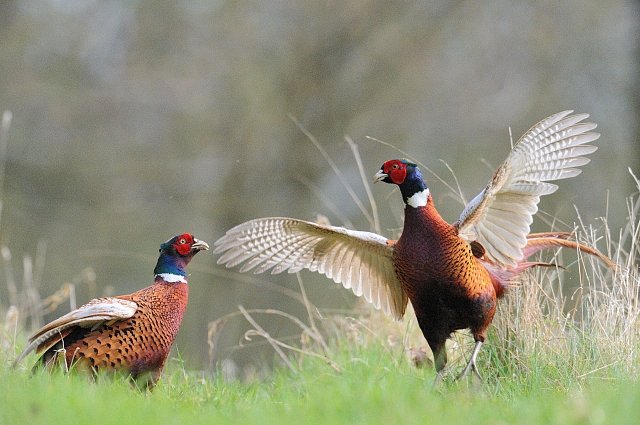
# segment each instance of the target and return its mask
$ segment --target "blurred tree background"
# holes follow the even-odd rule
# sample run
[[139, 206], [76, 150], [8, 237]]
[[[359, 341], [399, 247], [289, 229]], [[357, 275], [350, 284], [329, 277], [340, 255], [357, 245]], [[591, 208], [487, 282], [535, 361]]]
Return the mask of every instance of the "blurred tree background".
[[[443, 158], [453, 169], [468, 200], [477, 193], [509, 151], [509, 126], [515, 138], [540, 119], [566, 108], [590, 113], [602, 134], [597, 152], [580, 177], [562, 183], [560, 191], [542, 202], [541, 209], [571, 226], [577, 219], [574, 203], [587, 223], [601, 228], [604, 214], [615, 233], [627, 214], [624, 199], [633, 189], [628, 167], [640, 174], [638, 140], [638, 4], [630, 1], [463, 1], [391, 2], [376, 0], [318, 1], [190, 1], [7, 0], [0, 3], [0, 109], [13, 111], [4, 175], [0, 243], [12, 251], [15, 276], [20, 281], [24, 254], [45, 259], [35, 271], [44, 297], [90, 268], [95, 271], [95, 285], [77, 287], [78, 304], [96, 295], [129, 292], [150, 284], [159, 243], [185, 230], [212, 244], [228, 228], [250, 218], [274, 215], [314, 219], [319, 212], [335, 223], [366, 230], [370, 227], [329, 166], [291, 118], [298, 120], [325, 148], [364, 200], [365, 192], [344, 135], [357, 142], [366, 171], [373, 176], [384, 160], [402, 155], [365, 137], [370, 136], [393, 143], [452, 183]], [[249, 284], [217, 266], [213, 255], [204, 253], [193, 262], [190, 307], [176, 346], [190, 369], [207, 369], [207, 323], [242, 306], [249, 308], [279, 308], [302, 317], [303, 307], [265, 286]], [[355, 297], [324, 278], [302, 273], [312, 301], [323, 307], [350, 308]], [[271, 356], [270, 352], [253, 349], [234, 350], [248, 324], [239, 318], [228, 325], [215, 358], [231, 358], [240, 363]], [[385, 185], [373, 187], [385, 235], [396, 235], [402, 206], [400, 196]], [[426, 173], [437, 204], [446, 220], [455, 220], [463, 207], [447, 188]], [[264, 327], [281, 338], [289, 332], [285, 321], [269, 318]], [[295, 276], [263, 277], [274, 284], [297, 289]], [[0, 285], [0, 307], [7, 308], [8, 290]], [[534, 223], [541, 229], [549, 227], [538, 218]], [[53, 314], [67, 312], [66, 303]]]

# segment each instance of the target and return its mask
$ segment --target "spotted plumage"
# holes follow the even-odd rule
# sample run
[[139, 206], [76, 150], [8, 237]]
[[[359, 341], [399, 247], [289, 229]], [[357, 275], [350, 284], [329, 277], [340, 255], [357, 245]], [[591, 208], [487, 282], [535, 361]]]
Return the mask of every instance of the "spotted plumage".
[[234, 227], [215, 243], [215, 253], [222, 253], [218, 262], [229, 267], [243, 263], [241, 271], [296, 272], [305, 268], [322, 273], [397, 318], [403, 317], [408, 300], [412, 303], [420, 327], [433, 353], [437, 373], [436, 384], [441, 379], [447, 361], [445, 342], [455, 330], [470, 328], [476, 343], [473, 353], [461, 376], [473, 371], [477, 374], [476, 359], [496, 310], [497, 299], [503, 295], [510, 282], [527, 268], [545, 264], [526, 260], [533, 254], [543, 249], [555, 247], [569, 247], [600, 257], [608, 266], [613, 266], [610, 260], [592, 248], [570, 240], [568, 233], [528, 234], [540, 196], [552, 193], [559, 187], [549, 181], [572, 177], [580, 173], [579, 167], [590, 162], [585, 156], [595, 151], [596, 147], [587, 144], [600, 136], [592, 131], [597, 125], [581, 122], [589, 116], [585, 114], [570, 115], [572, 111], [565, 111], [541, 121], [525, 133], [482, 191], [465, 207], [459, 219], [451, 225], [436, 210], [433, 199], [417, 165], [402, 159], [386, 161], [373, 179], [398, 186], [405, 204], [404, 225], [400, 239], [394, 241], [370, 232], [361, 232], [288, 218], [268, 218], [253, 220]]
[[46, 325], [30, 338], [30, 344], [18, 358], [16, 364], [34, 350], [40, 355], [39, 364], [52, 365], [62, 363], [66, 368], [117, 371], [128, 374], [138, 382], [149, 386], [154, 384], [159, 377], [181, 324], [188, 300], [188, 287], [185, 268], [197, 252], [208, 249], [208, 245], [189, 234], [181, 234], [161, 245], [159, 258], [156, 266], [154, 284], [131, 294], [95, 299]]

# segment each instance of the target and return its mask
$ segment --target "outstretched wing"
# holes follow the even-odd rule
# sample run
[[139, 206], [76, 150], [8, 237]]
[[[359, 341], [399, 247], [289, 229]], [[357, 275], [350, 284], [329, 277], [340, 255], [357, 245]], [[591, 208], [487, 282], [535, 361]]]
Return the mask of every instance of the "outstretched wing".
[[106, 322], [128, 319], [133, 316], [137, 309], [137, 305], [135, 302], [118, 298], [105, 297], [95, 299], [66, 314], [44, 326], [37, 332], [28, 339], [30, 343], [15, 361], [14, 364], [18, 363], [23, 359], [32, 351], [37, 348], [39, 353], [44, 351], [56, 343], [68, 333], [67, 330], [76, 326], [84, 328], [94, 328]]
[[537, 213], [537, 205], [541, 196], [553, 193], [558, 189], [557, 185], [547, 182], [577, 176], [582, 171], [578, 168], [591, 161], [585, 156], [594, 152], [598, 148], [586, 144], [599, 138], [600, 134], [590, 131], [596, 128], [596, 124], [581, 122], [589, 116], [585, 114], [569, 115], [574, 111], [564, 111], [546, 118], [534, 126], [523, 135], [512, 150], [503, 164], [497, 169], [488, 185], [466, 206], [456, 224], [460, 236], [467, 241], [479, 241], [484, 247], [488, 258], [503, 267], [513, 266], [523, 258], [523, 250], [527, 243], [526, 237], [529, 232], [533, 214]]
[[273, 217], [258, 219], [246, 222], [231, 229], [215, 243], [214, 253], [223, 253], [217, 263], [231, 267], [244, 263], [239, 271], [244, 272], [252, 270], [257, 274], [270, 270], [273, 275], [287, 270], [290, 274], [305, 269], [319, 272], [350, 289], [358, 296], [362, 296], [371, 304], [398, 319], [403, 316], [407, 303], [407, 298], [397, 278], [392, 260], [392, 242], [375, 233], [349, 230], [344, 228], [317, 224], [297, 219]]

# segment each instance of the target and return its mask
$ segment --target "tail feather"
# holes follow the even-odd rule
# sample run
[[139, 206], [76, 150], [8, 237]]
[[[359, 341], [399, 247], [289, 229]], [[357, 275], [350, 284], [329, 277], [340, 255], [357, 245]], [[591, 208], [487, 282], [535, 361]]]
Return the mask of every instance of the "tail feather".
[[489, 272], [497, 297], [502, 297], [513, 279], [526, 270], [530, 268], [539, 266], [548, 267], [557, 267], [556, 264], [540, 262], [535, 262], [527, 261], [529, 257], [545, 249], [552, 248], [561, 247], [573, 249], [596, 257], [612, 270], [616, 270], [616, 264], [605, 255], [601, 253], [596, 249], [569, 239], [573, 235], [568, 232], [546, 232], [542, 233], [532, 233], [527, 236], [527, 244], [523, 251], [523, 258], [515, 267], [504, 269], [484, 259], [485, 266]]
[[544, 249], [558, 247], [563, 247], [577, 250], [583, 253], [595, 256], [609, 268], [615, 270], [617, 265], [605, 255], [594, 248], [569, 239], [572, 235], [566, 232], [556, 233], [549, 232], [547, 233], [537, 233], [528, 235], [527, 244], [523, 251], [523, 260], [527, 259], [534, 254]]

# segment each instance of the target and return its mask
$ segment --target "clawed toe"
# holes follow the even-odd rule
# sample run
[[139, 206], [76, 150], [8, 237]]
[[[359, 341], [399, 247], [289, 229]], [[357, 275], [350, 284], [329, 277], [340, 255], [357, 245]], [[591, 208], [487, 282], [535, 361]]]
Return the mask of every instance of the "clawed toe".
[[475, 344], [474, 350], [469, 361], [463, 370], [458, 376], [455, 380], [459, 380], [467, 376], [471, 370], [482, 382], [482, 378], [478, 370], [476, 363], [476, 359], [480, 349], [482, 345], [482, 341], [476, 341], [476, 346]]

